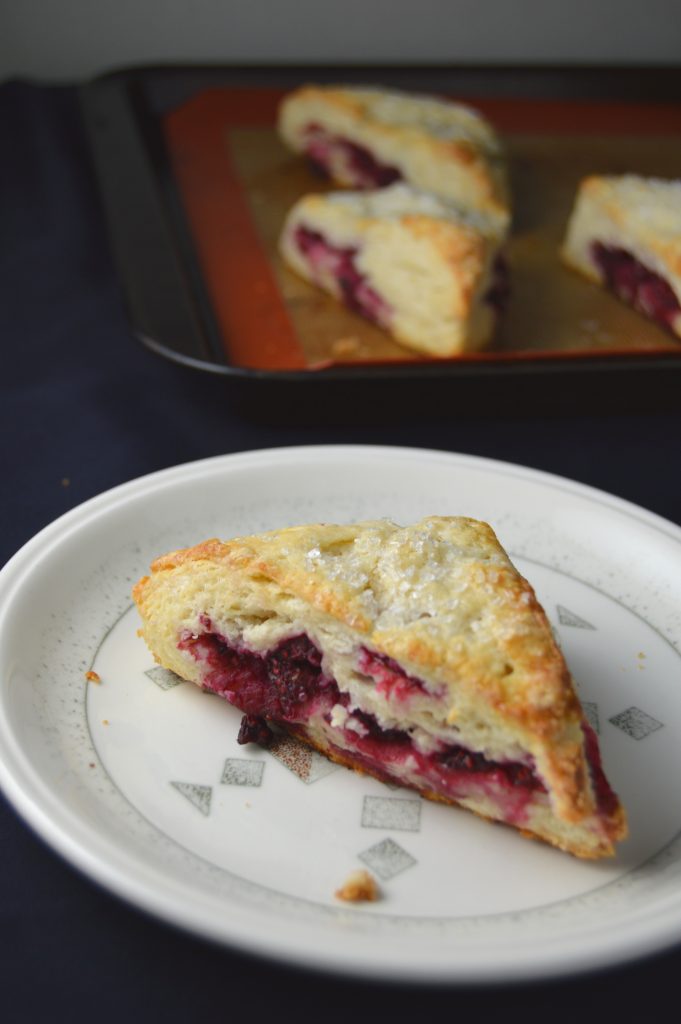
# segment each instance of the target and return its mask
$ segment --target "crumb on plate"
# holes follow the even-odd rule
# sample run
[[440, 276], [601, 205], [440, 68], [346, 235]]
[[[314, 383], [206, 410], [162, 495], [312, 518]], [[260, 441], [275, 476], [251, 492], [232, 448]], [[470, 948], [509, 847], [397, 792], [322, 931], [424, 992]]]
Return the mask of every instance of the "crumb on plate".
[[358, 870], [349, 875], [342, 887], [334, 893], [336, 898], [347, 902], [370, 902], [378, 900], [380, 896], [378, 885], [372, 875], [365, 870]]
[[92, 670], [88, 670], [85, 674], [86, 679], [91, 682], [97, 683], [97, 684], [101, 683], [101, 678], [98, 673]]

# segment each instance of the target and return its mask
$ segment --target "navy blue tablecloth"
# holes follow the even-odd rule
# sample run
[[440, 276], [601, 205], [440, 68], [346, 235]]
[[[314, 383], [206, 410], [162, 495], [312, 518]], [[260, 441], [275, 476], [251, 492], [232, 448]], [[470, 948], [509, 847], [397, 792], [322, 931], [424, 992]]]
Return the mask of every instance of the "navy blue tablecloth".
[[[456, 416], [436, 409], [414, 420], [398, 407], [363, 423], [361, 410], [352, 409], [352, 420], [285, 424], [249, 417], [233, 407], [222, 379], [175, 365], [146, 350], [133, 338], [112, 263], [75, 89], [10, 83], [0, 87], [0, 314], [2, 347], [0, 564], [48, 522], [89, 497], [134, 477], [197, 458], [276, 445], [345, 442], [424, 446], [503, 459], [558, 473], [607, 490], [681, 523], [681, 411], [580, 416], [577, 400], [570, 415]], [[541, 985], [453, 991], [440, 988], [424, 991], [329, 978], [268, 963], [205, 943], [146, 917], [82, 877], [35, 837], [5, 802], [0, 800], [0, 990], [4, 1020], [95, 1019], [207, 1020], [219, 1016], [258, 1020], [289, 1011], [313, 1020], [426, 1019], [431, 1015], [486, 1019], [498, 1014], [535, 1021], [631, 1019], [676, 989], [681, 949], [605, 974]]]

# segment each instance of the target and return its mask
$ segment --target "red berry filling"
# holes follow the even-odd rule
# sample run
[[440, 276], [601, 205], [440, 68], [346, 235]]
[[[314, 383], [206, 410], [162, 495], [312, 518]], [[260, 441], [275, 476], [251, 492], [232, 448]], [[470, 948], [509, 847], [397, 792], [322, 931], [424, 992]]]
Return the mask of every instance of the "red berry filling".
[[474, 775], [491, 777], [494, 781], [522, 787], [534, 791], [544, 791], [544, 786], [530, 766], [515, 762], [495, 762], [488, 759], [482, 754], [455, 744], [446, 745], [437, 752], [424, 754], [416, 749], [408, 732], [397, 729], [384, 730], [374, 716], [361, 710], [354, 710], [351, 714], [352, 723], [360, 723], [362, 730], [359, 734], [356, 728], [347, 727], [344, 734], [364, 755], [384, 754], [388, 749], [396, 760], [407, 751], [416, 760], [420, 773], [425, 778], [432, 777], [435, 783], [444, 780], [451, 785], [451, 775]]
[[300, 251], [304, 255], [311, 267], [315, 278], [333, 277], [338, 284], [343, 302], [354, 312], [381, 326], [387, 326], [391, 313], [389, 306], [382, 298], [367, 282], [366, 277], [356, 268], [355, 259], [358, 250], [352, 247], [342, 248], [333, 246], [318, 232], [299, 226], [295, 232], [295, 241]]
[[456, 744], [448, 745], [434, 752], [424, 753], [415, 746], [409, 733], [398, 729], [383, 730], [372, 714], [355, 710], [351, 714], [343, 733], [344, 745], [340, 750], [356, 764], [378, 775], [385, 781], [418, 786], [436, 795], [455, 800], [471, 796], [486, 795], [498, 804], [502, 803], [505, 818], [518, 824], [526, 821], [527, 807], [535, 793], [545, 793], [545, 788], [529, 764], [490, 761], [483, 755]]
[[376, 684], [376, 691], [392, 701], [403, 702], [415, 695], [427, 693], [425, 686], [420, 680], [406, 675], [395, 661], [387, 656], [370, 651], [366, 648], [361, 648], [358, 659], [358, 666], [363, 674], [370, 676]]
[[332, 168], [340, 159], [346, 172], [352, 179], [348, 184], [361, 189], [369, 189], [385, 187], [402, 179], [403, 175], [398, 168], [384, 164], [377, 160], [367, 148], [342, 137], [330, 134], [318, 124], [312, 123], [305, 128], [305, 153], [315, 169], [326, 176], [332, 176]]
[[340, 695], [335, 681], [325, 676], [321, 669], [321, 654], [306, 636], [300, 635], [282, 640], [277, 646], [262, 654], [234, 645], [224, 637], [214, 632], [185, 635], [177, 645], [183, 650], [188, 650], [204, 667], [203, 687], [222, 696], [250, 716], [283, 722], [307, 720], [320, 706], [326, 709], [339, 701]]
[[586, 754], [592, 783], [599, 812], [607, 816], [617, 811], [619, 805], [617, 797], [610, 786], [603, 770], [599, 746], [595, 732], [587, 721], [583, 719], [582, 726], [585, 738]]
[[[314, 718], [319, 727], [323, 722], [336, 750], [358, 767], [364, 767], [387, 781], [421, 785], [435, 794], [454, 799], [470, 794], [472, 777], [475, 791], [503, 801], [506, 816], [521, 822], [532, 793], [543, 792], [545, 788], [529, 764], [492, 761], [457, 744], [443, 746], [427, 754], [419, 750], [408, 731], [383, 728], [373, 714], [351, 706], [350, 695], [339, 691], [336, 681], [323, 673], [321, 653], [305, 634], [287, 638], [263, 654], [235, 645], [214, 630], [207, 616], [201, 620], [206, 632], [185, 634], [178, 644], [204, 666], [203, 687], [222, 696], [245, 712], [237, 739], [242, 743], [255, 742], [267, 747], [272, 737], [266, 719], [304, 735], [304, 726]], [[402, 702], [407, 696], [428, 691], [421, 681], [402, 672], [396, 661], [362, 648], [358, 655], [359, 670], [376, 678], [378, 688], [391, 701]], [[332, 725], [332, 710], [339, 705], [349, 711], [342, 727]]]
[[597, 241], [591, 244], [591, 257], [602, 273], [605, 284], [622, 300], [668, 329], [681, 311], [681, 306], [669, 283], [661, 276], [644, 265], [632, 254], [625, 249], [609, 246]]

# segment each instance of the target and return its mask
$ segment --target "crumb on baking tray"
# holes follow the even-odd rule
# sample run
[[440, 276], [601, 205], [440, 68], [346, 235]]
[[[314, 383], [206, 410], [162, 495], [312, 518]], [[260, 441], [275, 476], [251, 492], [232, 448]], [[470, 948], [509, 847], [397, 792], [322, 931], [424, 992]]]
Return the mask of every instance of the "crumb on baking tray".
[[357, 356], [361, 350], [361, 346], [359, 340], [355, 337], [350, 336], [336, 339], [332, 345], [332, 355], [337, 358]]
[[358, 870], [349, 875], [342, 887], [335, 892], [335, 897], [346, 902], [371, 902], [380, 899], [380, 892], [377, 883], [371, 874], [365, 870]]

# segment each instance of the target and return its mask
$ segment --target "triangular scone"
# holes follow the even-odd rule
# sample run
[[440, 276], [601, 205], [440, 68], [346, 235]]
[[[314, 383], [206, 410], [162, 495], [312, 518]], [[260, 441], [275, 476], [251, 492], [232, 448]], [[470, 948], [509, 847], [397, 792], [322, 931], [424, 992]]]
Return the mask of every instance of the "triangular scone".
[[278, 124], [281, 137], [294, 152], [303, 153], [320, 169], [340, 185], [356, 188], [377, 188], [401, 181], [467, 209], [477, 210], [495, 220], [501, 230], [508, 228], [510, 216], [509, 191], [501, 142], [491, 124], [477, 111], [466, 105], [423, 94], [369, 87], [307, 85], [288, 93], [280, 106]]
[[404, 529], [387, 520], [347, 525], [307, 525], [224, 542], [214, 540], [160, 557], [133, 590], [148, 646], [161, 665], [230, 701], [245, 713], [240, 739], [267, 741], [270, 723], [284, 728], [338, 762], [382, 779], [414, 788], [429, 798], [462, 805], [485, 817], [507, 823], [581, 857], [612, 855], [614, 842], [626, 834], [625, 814], [602, 771], [596, 737], [585, 720], [563, 657], [531, 586], [519, 575], [488, 525], [469, 518], [430, 517]]
[[567, 228], [561, 254], [564, 262], [593, 281], [606, 287], [627, 304], [681, 338], [681, 180], [667, 180], [626, 174], [618, 176], [591, 176], [581, 181]]
[[431, 195], [400, 183], [374, 192], [340, 192], [303, 196], [289, 212], [281, 235], [280, 248], [284, 260], [298, 274], [336, 298], [358, 314], [388, 331], [403, 345], [434, 357], [450, 357], [479, 349], [489, 342], [504, 309], [507, 289], [507, 270], [501, 251], [501, 240], [493, 225], [482, 216], [463, 212]]

